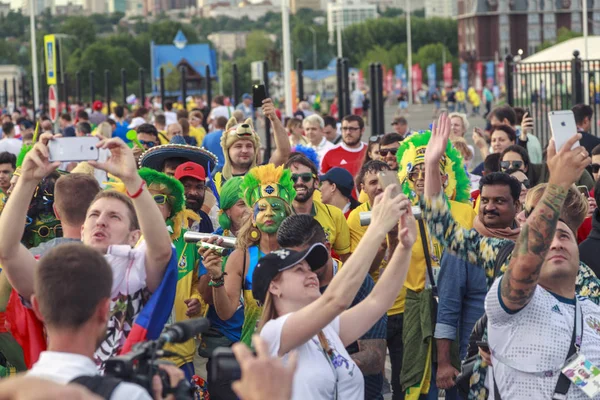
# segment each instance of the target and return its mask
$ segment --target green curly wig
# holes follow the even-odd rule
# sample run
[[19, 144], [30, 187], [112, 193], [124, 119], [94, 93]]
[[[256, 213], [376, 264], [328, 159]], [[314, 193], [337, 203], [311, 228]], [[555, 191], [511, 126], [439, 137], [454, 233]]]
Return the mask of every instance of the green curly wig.
[[[431, 131], [423, 131], [410, 136], [402, 142], [396, 154], [398, 163], [398, 176], [403, 188], [403, 191], [411, 200], [416, 198], [412, 182], [407, 178], [413, 167], [424, 162], [424, 153], [427, 145], [431, 137]], [[443, 174], [447, 176], [447, 181], [443, 191], [449, 199], [457, 202], [466, 203], [470, 203], [470, 181], [465, 170], [461, 153], [448, 142], [444, 158], [440, 162], [440, 169]]]
[[28, 152], [33, 148], [33, 144], [29, 144], [31, 145], [22, 145], [20, 152], [18, 155], [16, 163], [16, 167], [21, 167], [23, 163], [25, 157]]
[[153, 184], [165, 186], [169, 192], [169, 196], [174, 200], [169, 202], [171, 209], [170, 218], [182, 211], [185, 205], [185, 192], [183, 184], [176, 179], [165, 174], [152, 169], [144, 167], [138, 170], [139, 174], [149, 188]]
[[231, 229], [231, 220], [224, 211], [228, 210], [236, 204], [236, 202], [242, 198], [241, 185], [243, 181], [243, 177], [232, 177], [225, 182], [221, 189], [220, 196], [220, 204], [221, 210], [218, 219], [219, 225], [224, 229]]
[[264, 197], [279, 197], [287, 203], [291, 204], [296, 194], [293, 183], [291, 179], [291, 173], [289, 169], [284, 169], [284, 166], [275, 167], [273, 163], [253, 168], [245, 175], [240, 187], [245, 202], [249, 207], [253, 207], [258, 200]]

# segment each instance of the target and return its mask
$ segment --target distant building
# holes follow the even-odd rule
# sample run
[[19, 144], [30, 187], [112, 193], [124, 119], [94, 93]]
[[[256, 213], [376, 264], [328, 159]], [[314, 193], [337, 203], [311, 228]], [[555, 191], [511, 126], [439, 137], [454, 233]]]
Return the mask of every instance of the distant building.
[[[569, 0], [541, 1], [513, 0], [509, 1], [487, 0], [458, 0], [458, 30], [459, 52], [460, 58], [467, 62], [480, 61], [491, 61], [498, 58], [502, 59], [509, 53], [516, 55], [521, 49], [523, 58], [534, 53], [539, 45], [546, 41], [555, 41], [558, 29], [563, 27], [576, 32], [582, 32], [582, 17], [581, 2]], [[588, 31], [590, 35], [600, 35], [600, 25], [596, 23], [600, 18], [600, 5], [598, 1], [588, 1]]]
[[376, 4], [370, 4], [359, 2], [354, 3], [349, 1], [340, 1], [336, 3], [329, 3], [327, 10], [327, 21], [330, 38], [334, 37], [339, 23], [341, 26], [342, 30], [351, 25], [364, 22], [364, 21], [378, 17], [377, 8]]
[[451, 18], [456, 16], [457, 12], [457, 1], [441, 0], [425, 0], [425, 17], [428, 18], [434, 17]]
[[[216, 47], [217, 52], [222, 53], [230, 57], [231, 57], [237, 49], [245, 49], [249, 32], [233, 32], [221, 31], [208, 35], [208, 38], [212, 44]], [[274, 42], [276, 41], [276, 35], [271, 34], [267, 36]]]
[[145, 16], [147, 15], [146, 10], [146, 4], [147, 0], [127, 0], [126, 3], [127, 6], [125, 12], [126, 16], [130, 17], [131, 16]]
[[48, 7], [53, 11], [55, 6], [55, 1], [53, 0], [23, 0], [21, 10], [24, 15], [30, 15], [30, 3], [33, 2], [35, 9], [35, 15], [38, 15], [45, 11]]
[[11, 5], [10, 2], [6, 3], [0, 2], [0, 15], [4, 16], [4, 15], [8, 14], [11, 8], [10, 5]]
[[85, 0], [85, 10], [87, 13], [94, 14], [102, 14], [106, 13], [108, 8], [107, 5], [107, 1], [105, 0]]
[[111, 13], [120, 12], [125, 13], [127, 10], [127, 0], [109, 0], [108, 3], [108, 12]]
[[305, 8], [315, 10], [322, 10], [322, 1], [320, 0], [290, 0], [290, 12], [293, 14], [297, 13], [298, 10]]
[[218, 3], [214, 3], [204, 6], [202, 10], [202, 16], [206, 18], [216, 18], [220, 16], [224, 16], [236, 19], [241, 19], [247, 16], [250, 20], [255, 21], [267, 14], [269, 12], [280, 12], [280, 8], [267, 1], [255, 4], [246, 2], [242, 2], [236, 6], [232, 6], [230, 2], [226, 1], [222, 1]]
[[79, 4], [75, 4], [71, 2], [69, 2], [65, 5], [59, 5], [55, 6], [55, 10], [54, 14], [57, 15], [69, 16], [76, 15], [80, 15], [84, 14], [84, 9], [83, 5]]

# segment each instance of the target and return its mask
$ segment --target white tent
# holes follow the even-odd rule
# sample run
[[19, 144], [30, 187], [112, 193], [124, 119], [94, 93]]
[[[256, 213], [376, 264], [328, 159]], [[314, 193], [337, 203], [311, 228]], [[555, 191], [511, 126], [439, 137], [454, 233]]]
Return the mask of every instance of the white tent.
[[[584, 48], [584, 37], [577, 37], [557, 44], [532, 55], [522, 60], [521, 63], [530, 63], [556, 61], [570, 61], [573, 57], [573, 52], [578, 49], [580, 53], [580, 58], [583, 58]], [[600, 36], [588, 36], [588, 60], [600, 60]]]

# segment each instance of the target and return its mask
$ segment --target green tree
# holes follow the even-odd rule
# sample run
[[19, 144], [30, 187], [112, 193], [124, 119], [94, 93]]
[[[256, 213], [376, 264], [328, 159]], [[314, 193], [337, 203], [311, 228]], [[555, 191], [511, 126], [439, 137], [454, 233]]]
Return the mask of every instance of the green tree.
[[64, 23], [60, 25], [59, 32], [65, 34], [70, 35], [77, 48], [81, 49], [85, 49], [96, 41], [96, 28], [94, 24], [90, 22], [89, 18], [81, 16], [74, 16], [66, 19]]
[[557, 33], [556, 41], [553, 42], [549, 41], [545, 41], [538, 47], [537, 51], [541, 51], [554, 45], [574, 38], [582, 36], [582, 33], [572, 31], [565, 27], [561, 27]]
[[164, 70], [165, 78], [164, 77], [165, 85], [165, 91], [178, 91], [181, 87], [181, 74], [179, 70], [176, 66], [169, 62], [162, 66]]
[[185, 35], [189, 43], [198, 43], [199, 39], [198, 36], [192, 26], [182, 24], [178, 22], [170, 20], [163, 20], [149, 25], [149, 31], [151, 39], [157, 44], [171, 44], [180, 28]]
[[[456, 73], [458, 68], [458, 61], [448, 50], [442, 43], [435, 43], [426, 45], [420, 48], [418, 52], [413, 57], [413, 64], [419, 64], [424, 74], [428, 65], [435, 63], [436, 65], [436, 77], [440, 80], [443, 76], [443, 61], [452, 62], [453, 66], [453, 73]], [[445, 51], [445, 57], [443, 56]]]
[[15, 44], [3, 39], [0, 39], [0, 65], [14, 64], [18, 64], [19, 57], [18, 50]]

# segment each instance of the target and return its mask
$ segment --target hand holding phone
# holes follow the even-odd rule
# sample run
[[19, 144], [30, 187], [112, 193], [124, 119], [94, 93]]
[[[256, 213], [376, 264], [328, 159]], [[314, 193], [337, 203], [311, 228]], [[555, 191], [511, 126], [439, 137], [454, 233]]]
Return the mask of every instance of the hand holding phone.
[[380, 171], [378, 174], [378, 179], [384, 191], [388, 186], [392, 185], [396, 185], [396, 187], [392, 193], [394, 197], [400, 194], [400, 187], [401, 187], [396, 171], [388, 170], [384, 171]]
[[253, 107], [256, 109], [261, 108], [264, 100], [267, 98], [266, 88], [264, 84], [257, 84], [252, 86], [252, 93]]
[[[548, 117], [553, 139], [554, 139], [557, 154], [563, 146], [569, 139], [577, 134], [577, 128], [573, 112], [570, 110], [563, 110], [559, 111], [552, 111], [548, 113]], [[579, 140], [571, 147], [574, 149], [580, 145]]]
[[587, 186], [583, 185], [579, 185], [581, 186], [577, 186], [578, 191], [587, 199], [590, 198], [590, 194], [588, 189]]
[[51, 140], [48, 142], [49, 162], [65, 162], [96, 161], [99, 157], [99, 150], [96, 145], [99, 141], [99, 138], [94, 136], [86, 136], [82, 137], [62, 137]]

